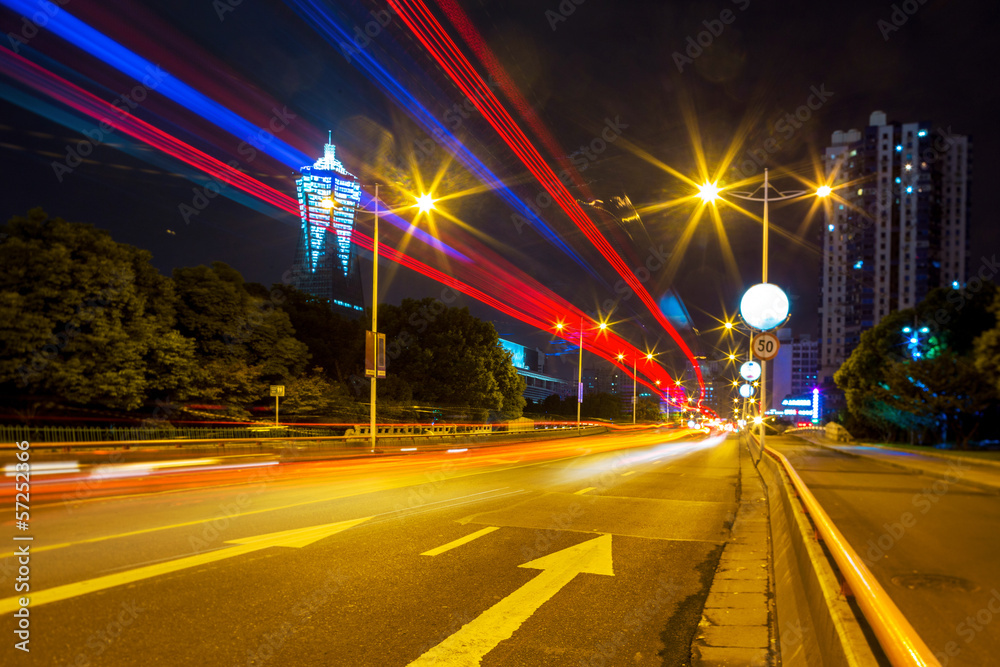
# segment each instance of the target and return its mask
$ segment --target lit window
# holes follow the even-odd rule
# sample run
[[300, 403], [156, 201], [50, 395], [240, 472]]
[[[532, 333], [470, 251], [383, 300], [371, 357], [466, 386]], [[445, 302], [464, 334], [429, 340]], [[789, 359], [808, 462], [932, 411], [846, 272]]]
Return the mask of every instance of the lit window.
[[901, 144], [897, 144], [895, 147], [896, 152], [900, 152], [903, 150], [903, 146]]
[[833, 232], [835, 229], [835, 225], [833, 224], [829, 224], [828, 227], [828, 231]]
[[918, 137], [923, 137], [927, 136], [927, 131], [925, 130], [919, 130], [918, 133]]

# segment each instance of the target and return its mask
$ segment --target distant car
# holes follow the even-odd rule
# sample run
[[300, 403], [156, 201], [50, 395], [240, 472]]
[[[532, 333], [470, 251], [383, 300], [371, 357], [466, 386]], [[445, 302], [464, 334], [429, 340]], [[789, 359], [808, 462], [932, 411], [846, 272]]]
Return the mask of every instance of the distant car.
[[812, 426], [812, 422], [797, 422], [795, 427], [802, 428], [807, 428]]

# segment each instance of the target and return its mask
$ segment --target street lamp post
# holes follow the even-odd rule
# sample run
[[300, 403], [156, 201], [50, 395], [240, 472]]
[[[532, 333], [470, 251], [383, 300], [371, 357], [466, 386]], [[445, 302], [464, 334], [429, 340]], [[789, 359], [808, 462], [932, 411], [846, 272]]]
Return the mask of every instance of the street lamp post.
[[582, 427], [581, 420], [581, 411], [583, 394], [582, 377], [582, 365], [584, 341], [583, 336], [583, 319], [581, 316], [579, 334], [580, 338], [579, 351], [578, 378], [577, 417], [577, 428], [579, 431]]
[[[577, 406], [577, 428], [582, 430], [581, 412], [581, 408], [583, 396], [582, 369], [582, 365], [584, 344], [584, 320], [582, 316], [580, 320], [579, 339], [578, 385]], [[560, 332], [566, 327], [562, 321], [555, 323], [555, 329]], [[603, 332], [607, 327], [607, 322], [599, 322], [598, 328]]]
[[[636, 424], [637, 400], [637, 357], [633, 354], [633, 390], [632, 403], [633, 425]], [[621, 362], [624, 358], [624, 354], [619, 352], [618, 359]], [[648, 354], [646, 359], [651, 359], [652, 355]]]
[[379, 222], [379, 184], [375, 183], [374, 206], [373, 245], [372, 307], [372, 330], [375, 348], [375, 367], [370, 386], [370, 443], [371, 451], [374, 452], [376, 445], [376, 384], [378, 369], [377, 307], [378, 293], [378, 260], [379, 232], [378, 228]]
[[[769, 170], [764, 168], [763, 197], [754, 196], [759, 189], [751, 192], [730, 192], [732, 196], [748, 201], [763, 202], [763, 217], [762, 222], [763, 232], [762, 255], [762, 285], [767, 285], [768, 275], [769, 202], [774, 201], [782, 201], [801, 197], [806, 194], [806, 190], [787, 192], [776, 191], [777, 197], [770, 197]], [[766, 390], [766, 373], [767, 363], [762, 358], [760, 384], [760, 441], [762, 452], [765, 442]], [[720, 188], [714, 183], [706, 183], [700, 187], [700, 195], [705, 202], [713, 201], [719, 196]], [[831, 195], [831, 188], [825, 185], [816, 190], [816, 196], [825, 197]]]
[[[380, 357], [377, 330], [378, 273], [379, 245], [379, 195], [380, 183], [374, 183], [373, 258], [372, 289], [372, 319], [371, 328], [374, 350], [373, 369], [370, 382], [370, 446], [373, 453], [376, 447], [377, 435], [376, 417], [377, 381]], [[434, 199], [429, 193], [417, 197], [417, 207], [425, 212], [434, 209]], [[330, 208], [336, 207], [336, 203], [331, 203]]]

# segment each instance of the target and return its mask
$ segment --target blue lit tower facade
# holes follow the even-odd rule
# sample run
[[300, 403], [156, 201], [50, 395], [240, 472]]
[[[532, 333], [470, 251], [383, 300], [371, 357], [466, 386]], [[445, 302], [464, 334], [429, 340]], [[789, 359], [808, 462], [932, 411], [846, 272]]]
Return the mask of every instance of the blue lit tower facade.
[[327, 299], [334, 310], [350, 315], [357, 315], [363, 312], [363, 295], [357, 261], [351, 239], [355, 224], [355, 216], [361, 197], [360, 184], [335, 156], [335, 146], [329, 142], [324, 145], [324, 155], [312, 165], [301, 167], [301, 177], [296, 181], [301, 221], [301, 232], [296, 251], [293, 283], [296, 288], [320, 298]]

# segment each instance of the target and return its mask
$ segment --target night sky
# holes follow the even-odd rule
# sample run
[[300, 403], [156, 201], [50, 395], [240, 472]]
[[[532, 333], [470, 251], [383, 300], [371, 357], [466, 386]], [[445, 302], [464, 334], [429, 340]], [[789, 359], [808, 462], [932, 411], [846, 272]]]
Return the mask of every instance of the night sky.
[[[738, 167], [771, 136], [781, 145], [767, 159], [780, 189], [801, 189], [794, 175], [815, 181], [815, 165], [834, 130], [866, 127], [871, 111], [884, 110], [892, 122], [929, 121], [956, 134], [972, 134], [975, 149], [971, 269], [1000, 249], [1000, 236], [988, 197], [997, 178], [997, 5], [970, 1], [796, 3], [729, 0], [690, 3], [592, 0], [457, 0], [562, 151], [558, 156], [535, 143], [553, 166], [560, 157], [576, 162], [592, 196], [570, 189], [581, 200], [628, 196], [643, 221], [624, 230], [604, 219], [606, 234], [631, 267], [644, 260], [652, 248], [675, 248], [696, 203], [655, 210], [658, 204], [692, 194], [689, 185], [653, 162], [697, 179], [699, 150], [712, 174], [729, 153]], [[98, 3], [75, 0], [64, 9], [259, 124], [272, 113], [259, 102], [266, 97], [286, 106], [295, 116], [281, 138], [316, 159], [330, 129], [345, 166], [366, 181], [379, 175], [387, 141], [404, 147], [427, 138], [400, 107], [312, 28], [291, 3], [246, 0], [220, 13], [221, 2]], [[223, 260], [255, 282], [276, 283], [292, 263], [298, 220], [269, 206], [219, 198], [187, 224], [179, 212], [195, 186], [176, 163], [120, 136], [100, 144], [83, 164], [58, 182], [51, 165], [80, 134], [46, 117], [68, 109], [35, 92], [0, 69], [0, 156], [4, 169], [2, 211], [5, 219], [39, 205], [54, 215], [108, 229], [116, 240], [149, 249], [159, 270]], [[488, 192], [443, 203], [471, 232], [439, 219], [440, 229], [473, 234], [513, 264], [588, 312], [600, 307], [618, 277], [554, 205], [542, 210], [568, 244], [588, 259], [596, 271], [589, 274], [529, 228], [516, 229], [506, 203]], [[682, 297], [701, 335], [695, 353], [714, 356], [716, 319], [735, 312], [741, 292], [760, 279], [760, 222], [724, 208], [722, 225], [737, 262], [728, 270], [716, 224], [703, 217], [674, 276], [655, 271], [647, 285], [656, 298], [670, 287]], [[772, 233], [770, 277], [793, 297], [792, 331], [813, 334], [817, 320], [820, 217], [807, 220], [808, 202], [775, 207], [771, 222], [789, 234]], [[397, 16], [364, 47], [408, 70], [415, 96], [441, 119], [464, 98]], [[19, 49], [22, 56], [72, 80], [108, 102], [135, 83], [43, 29]], [[542, 189], [488, 124], [474, 111], [462, 122], [459, 138], [522, 198], [534, 198]], [[175, 103], [151, 100], [134, 114], [225, 161], [240, 142]], [[633, 300], [612, 315], [630, 341], [667, 348], [671, 342]], [[421, 276], [385, 265], [383, 301], [440, 294], [441, 287]], [[471, 300], [463, 300], [476, 314], [495, 321], [500, 333], [527, 343], [542, 345], [549, 337]], [[294, 170], [264, 155], [245, 168], [287, 195], [294, 196]], [[340, 21], [363, 28], [383, 15], [384, 3], [338, 3]], [[791, 131], [779, 121], [821, 91], [823, 100], [805, 122]], [[577, 151], [611, 125], [615, 139], [591, 157]], [[25, 35], [22, 16], [0, 8], [0, 30]], [[453, 164], [442, 183], [471, 188], [477, 181]], [[431, 170], [447, 161], [439, 146], [420, 165]], [[215, 77], [229, 93], [194, 84]], [[442, 10], [435, 10], [456, 41], [462, 42]]]

